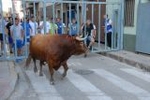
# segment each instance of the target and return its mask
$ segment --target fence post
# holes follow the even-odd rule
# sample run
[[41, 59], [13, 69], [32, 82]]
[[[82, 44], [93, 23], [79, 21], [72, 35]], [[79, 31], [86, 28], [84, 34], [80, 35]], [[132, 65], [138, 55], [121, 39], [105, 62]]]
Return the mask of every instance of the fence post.
[[123, 49], [123, 41], [124, 29], [124, 6], [125, 0], [120, 0], [122, 1], [121, 4], [121, 32], [120, 41], [121, 45], [120, 43], [120, 49]]

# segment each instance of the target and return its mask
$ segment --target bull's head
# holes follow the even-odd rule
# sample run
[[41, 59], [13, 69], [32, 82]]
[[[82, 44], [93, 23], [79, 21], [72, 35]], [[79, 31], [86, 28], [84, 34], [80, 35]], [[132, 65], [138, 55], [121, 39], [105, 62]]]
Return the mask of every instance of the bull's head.
[[84, 40], [88, 39], [87, 38], [87, 36], [86, 36], [83, 38], [79, 37], [81, 36], [76, 36], [75, 39], [75, 44], [74, 53], [75, 55], [79, 55], [83, 53], [86, 53], [87, 49], [86, 44], [85, 46]]

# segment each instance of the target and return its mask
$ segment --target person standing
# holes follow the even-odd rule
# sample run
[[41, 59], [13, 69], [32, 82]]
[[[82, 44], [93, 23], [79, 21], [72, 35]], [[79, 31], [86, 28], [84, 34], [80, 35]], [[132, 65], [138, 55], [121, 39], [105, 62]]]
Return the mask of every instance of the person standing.
[[[28, 45], [30, 41], [30, 35], [32, 31], [32, 29], [29, 23], [29, 19], [26, 18], [26, 21], [24, 21], [21, 23], [21, 27], [22, 26], [25, 33], [25, 36], [23, 40], [24, 40], [23, 43], [24, 46], [27, 42]], [[26, 40], [25, 41], [25, 39], [26, 39]], [[26, 42], [26, 43], [25, 44], [25, 42]]]
[[76, 20], [77, 19], [72, 19], [72, 23], [69, 24], [69, 35], [73, 36], [77, 36], [78, 34], [78, 26]]
[[[50, 29], [50, 22], [48, 20], [48, 18], [47, 18], [45, 23], [46, 27], [45, 26], [46, 30], [46, 34], [48, 34]], [[39, 27], [41, 30], [41, 34], [44, 34], [44, 22], [42, 17], [42, 21], [41, 19]]]
[[63, 22], [62, 23], [60, 18], [59, 18], [57, 18], [56, 23], [58, 27], [58, 31], [57, 31], [59, 35], [63, 34], [66, 27], [66, 26]]
[[31, 38], [37, 34], [35, 33], [38, 33], [37, 29], [38, 27], [38, 23], [35, 21], [34, 16], [32, 16], [29, 22], [30, 25], [32, 30], [30, 35], [30, 39]]
[[58, 33], [58, 31], [57, 33], [58, 27], [56, 23], [55, 25], [55, 22], [53, 18], [51, 18], [50, 21], [50, 30], [49, 30], [51, 35]]
[[23, 27], [22, 27], [20, 23], [19, 25], [19, 19], [17, 18], [15, 18], [15, 23], [12, 25], [11, 30], [11, 34], [13, 38], [13, 40], [16, 44], [17, 49], [16, 47], [17, 51], [17, 56], [21, 56], [22, 52], [23, 42], [24, 36]]
[[112, 44], [111, 46], [112, 36], [112, 21], [109, 17], [108, 19], [108, 15], [104, 15], [104, 23], [105, 31], [105, 35], [107, 35], [107, 46], [111, 48]]

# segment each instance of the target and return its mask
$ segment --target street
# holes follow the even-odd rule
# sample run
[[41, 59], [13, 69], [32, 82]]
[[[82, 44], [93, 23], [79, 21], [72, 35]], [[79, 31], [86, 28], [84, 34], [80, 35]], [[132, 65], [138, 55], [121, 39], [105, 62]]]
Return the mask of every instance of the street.
[[[30, 65], [30, 69], [29, 67], [27, 71], [23, 68], [25, 63], [24, 62], [19, 64], [17, 64], [17, 69], [19, 73], [19, 80], [16, 87], [14, 92], [9, 99], [10, 100], [150, 100], [150, 76], [149, 72], [146, 72], [140, 69], [125, 64], [104, 56], [96, 54], [89, 54], [86, 59], [82, 56], [74, 56], [70, 59], [68, 60], [68, 64], [69, 68], [67, 76], [66, 76], [63, 80], [61, 76], [63, 69], [61, 68], [57, 71], [56, 71], [54, 75], [55, 85], [50, 85], [50, 80], [49, 82], [50, 76], [49, 71], [47, 65], [43, 67], [44, 76], [40, 77], [38, 74], [33, 72], [33, 61]], [[39, 68], [39, 64], [37, 63], [37, 64]]]

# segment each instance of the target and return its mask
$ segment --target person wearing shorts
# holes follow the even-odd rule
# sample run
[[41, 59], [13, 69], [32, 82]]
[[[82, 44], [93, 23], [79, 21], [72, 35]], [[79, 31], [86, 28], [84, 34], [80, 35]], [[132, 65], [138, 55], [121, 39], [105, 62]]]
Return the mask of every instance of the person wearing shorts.
[[86, 43], [88, 48], [90, 49], [92, 45], [93, 45], [95, 41], [96, 29], [95, 25], [92, 23], [91, 24], [91, 20], [88, 19], [86, 22], [86, 25], [83, 25], [81, 29], [82, 29], [82, 34], [84, 35], [85, 32], [87, 36]]
[[15, 18], [15, 23], [16, 24], [12, 25], [11, 30], [11, 34], [13, 37], [13, 42], [16, 43], [17, 50], [17, 54], [19, 57], [22, 53], [23, 42], [24, 36], [23, 28], [19, 23], [19, 19], [17, 18]]
[[[92, 20], [87, 19], [89, 20], [87, 20], [85, 25], [83, 24], [81, 28], [83, 36], [84, 36], [84, 33], [87, 33], [85, 35], [87, 36], [86, 43], [87, 46], [89, 50], [92, 50], [92, 46], [95, 42], [96, 31], [96, 27], [95, 26], [91, 21]], [[86, 57], [87, 56], [87, 52], [89, 51], [87, 51], [84, 56]]]
[[[30, 35], [32, 31], [31, 25], [29, 23], [29, 19], [26, 18], [26, 21], [23, 21], [21, 25], [23, 28], [25, 35], [24, 39], [23, 40], [23, 46], [27, 44], [28, 45], [30, 41]], [[26, 40], [25, 41], [25, 39], [26, 39]]]

